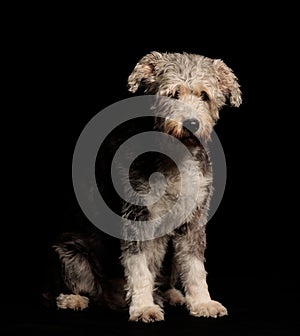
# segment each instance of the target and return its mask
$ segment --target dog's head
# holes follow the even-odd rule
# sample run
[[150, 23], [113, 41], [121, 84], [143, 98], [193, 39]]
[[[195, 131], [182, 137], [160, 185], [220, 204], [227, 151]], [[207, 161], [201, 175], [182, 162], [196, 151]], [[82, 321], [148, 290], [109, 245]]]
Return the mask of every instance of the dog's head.
[[159, 126], [164, 132], [171, 134], [180, 139], [188, 138], [192, 133], [206, 140], [210, 138], [210, 134], [214, 125], [219, 118], [219, 111], [225, 105], [227, 101], [233, 106], [238, 107], [242, 102], [240, 86], [236, 77], [231, 69], [221, 59], [213, 59], [199, 55], [183, 53], [167, 53], [151, 52], [143, 57], [137, 64], [128, 79], [128, 89], [133, 93], [140, 89], [145, 93], [160, 96], [174, 98], [172, 99], [163, 99], [163, 123], [160, 119]]

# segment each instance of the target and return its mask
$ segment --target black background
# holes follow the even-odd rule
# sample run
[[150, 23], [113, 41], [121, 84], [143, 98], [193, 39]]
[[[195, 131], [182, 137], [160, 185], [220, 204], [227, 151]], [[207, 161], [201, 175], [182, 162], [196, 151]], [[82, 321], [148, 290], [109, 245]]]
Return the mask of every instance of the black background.
[[[294, 63], [296, 39], [291, 8], [272, 8], [271, 12], [245, 6], [234, 13], [231, 8], [220, 9], [217, 18], [214, 8], [208, 9], [179, 8], [171, 15], [147, 4], [150, 7], [136, 13], [129, 11], [121, 18], [102, 10], [83, 11], [79, 8], [40, 9], [39, 15], [22, 16], [22, 11], [17, 14], [11, 13], [12, 19], [7, 27], [7, 41], [5, 69], [8, 75], [6, 89], [9, 106], [4, 113], [3, 132], [9, 130], [3, 142], [7, 169], [12, 177], [3, 179], [8, 188], [4, 210], [3, 229], [2, 285], [5, 313], [2, 334], [23, 334], [26, 330], [32, 335], [58, 335], [68, 332], [78, 335], [85, 333], [105, 335], [139, 334], [213, 335], [296, 335], [297, 322], [296, 303], [299, 298], [297, 272], [297, 236], [292, 233], [298, 221], [292, 216], [296, 199], [291, 193], [296, 180], [293, 176], [295, 152], [291, 151], [295, 136], [293, 131], [296, 91], [291, 83], [298, 70]], [[73, 151], [80, 132], [93, 116], [112, 103], [131, 96], [126, 89], [127, 77], [140, 58], [150, 51], [173, 52], [189, 52], [221, 59], [232, 68], [239, 80], [243, 94], [243, 104], [238, 108], [224, 107], [215, 129], [222, 143], [227, 163], [227, 182], [224, 197], [218, 210], [207, 226], [206, 266], [211, 296], [222, 303], [229, 309], [229, 316], [216, 320], [191, 318], [184, 309], [170, 309], [166, 311], [166, 322], [149, 325], [127, 323], [127, 315], [93, 310], [80, 313], [47, 311], [41, 306], [39, 298], [49, 245], [58, 232], [72, 227], [71, 213], [77, 206], [72, 187], [71, 168]]]

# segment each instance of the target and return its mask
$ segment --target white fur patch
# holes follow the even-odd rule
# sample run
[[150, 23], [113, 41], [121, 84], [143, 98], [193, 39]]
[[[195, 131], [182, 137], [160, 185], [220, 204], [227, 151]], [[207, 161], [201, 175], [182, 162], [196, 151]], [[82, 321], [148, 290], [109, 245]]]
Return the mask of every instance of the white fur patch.
[[186, 298], [188, 305], [192, 306], [197, 303], [202, 302], [207, 302], [211, 300], [206, 281], [206, 273], [203, 262], [198, 258], [192, 257], [186, 262], [185, 269], [184, 280], [184, 284], [186, 291]]
[[131, 305], [132, 307], [136, 306], [140, 307], [145, 306], [149, 306], [153, 305], [153, 289], [154, 283], [153, 276], [150, 271], [147, 265], [147, 261], [145, 255], [140, 254], [126, 256], [125, 264], [125, 268], [130, 271], [126, 274], [127, 276], [128, 298], [131, 298]]
[[154, 282], [153, 276], [148, 267], [146, 258], [144, 254], [128, 255], [125, 261], [125, 267], [127, 279], [127, 299], [131, 299], [129, 310], [130, 317], [129, 320], [132, 321], [137, 321], [150, 322], [163, 320], [164, 316], [162, 308], [158, 305], [154, 304], [153, 296]]
[[201, 205], [207, 199], [208, 193], [207, 188], [212, 182], [212, 176], [204, 177], [199, 168], [197, 162], [193, 159], [188, 160], [182, 160], [179, 167], [178, 167], [182, 173], [180, 176], [175, 175], [175, 177], [171, 174], [165, 176], [166, 178], [167, 186], [164, 194], [158, 202], [148, 208], [152, 218], [161, 218], [169, 212], [172, 212], [172, 218], [176, 219], [176, 222], [181, 224], [185, 222], [190, 222], [194, 216], [194, 212], [200, 204]]
[[220, 303], [216, 301], [211, 300], [206, 281], [206, 273], [203, 262], [196, 257], [192, 257], [185, 266], [186, 268], [186, 272], [184, 276], [184, 282], [186, 293], [186, 303], [191, 315], [196, 316], [211, 317], [215, 317], [227, 315], [227, 311], [225, 307]]

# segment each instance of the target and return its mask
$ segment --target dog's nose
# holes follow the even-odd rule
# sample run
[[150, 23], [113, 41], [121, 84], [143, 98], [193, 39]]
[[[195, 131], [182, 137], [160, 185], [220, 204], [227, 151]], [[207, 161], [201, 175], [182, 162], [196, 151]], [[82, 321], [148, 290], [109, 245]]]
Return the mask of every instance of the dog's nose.
[[183, 127], [184, 127], [190, 131], [190, 132], [195, 133], [199, 128], [199, 122], [198, 120], [193, 118], [194, 119], [188, 119], [183, 122]]

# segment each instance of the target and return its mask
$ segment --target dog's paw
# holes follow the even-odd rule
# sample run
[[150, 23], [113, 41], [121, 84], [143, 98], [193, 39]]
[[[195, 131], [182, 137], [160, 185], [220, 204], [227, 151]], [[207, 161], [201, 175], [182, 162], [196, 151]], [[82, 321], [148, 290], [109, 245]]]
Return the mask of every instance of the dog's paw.
[[129, 321], [135, 321], [135, 322], [139, 321], [147, 323], [152, 322], [160, 321], [164, 320], [164, 313], [162, 309], [162, 308], [157, 305], [152, 305], [154, 306], [150, 306], [138, 308], [131, 308], [130, 310], [130, 314]]
[[195, 304], [193, 306], [189, 307], [190, 313], [191, 315], [199, 317], [214, 317], [214, 318], [223, 316], [228, 315], [227, 310], [223, 305], [216, 301], [211, 300], [211, 301]]
[[182, 305], [185, 303], [185, 299], [182, 293], [178, 290], [174, 288], [172, 288], [163, 293], [163, 295], [164, 299], [171, 305], [175, 306], [178, 305]]
[[56, 299], [56, 303], [58, 308], [61, 309], [72, 309], [77, 311], [78, 310], [82, 310], [88, 307], [89, 301], [87, 297], [79, 295], [73, 294], [60, 294]]

